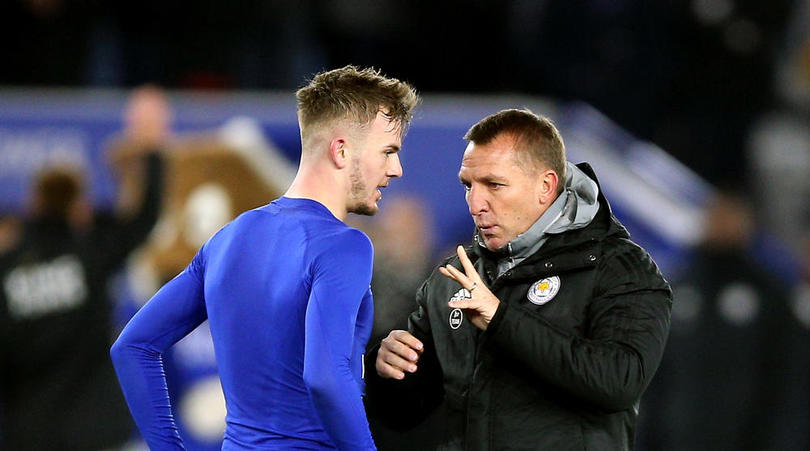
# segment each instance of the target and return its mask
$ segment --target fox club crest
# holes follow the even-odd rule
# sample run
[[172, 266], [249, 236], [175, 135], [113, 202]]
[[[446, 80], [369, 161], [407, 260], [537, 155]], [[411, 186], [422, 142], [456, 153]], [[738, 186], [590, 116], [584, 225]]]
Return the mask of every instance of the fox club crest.
[[559, 291], [561, 283], [559, 276], [554, 276], [542, 279], [532, 284], [527, 294], [527, 297], [529, 301], [536, 305], [542, 305], [552, 300]]

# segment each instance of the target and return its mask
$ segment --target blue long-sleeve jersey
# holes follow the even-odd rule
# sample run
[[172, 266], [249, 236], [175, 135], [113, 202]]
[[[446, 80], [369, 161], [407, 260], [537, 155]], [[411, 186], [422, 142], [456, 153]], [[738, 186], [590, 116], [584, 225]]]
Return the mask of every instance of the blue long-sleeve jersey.
[[163, 352], [208, 318], [227, 409], [224, 449], [374, 449], [361, 397], [364, 387], [362, 376], [362, 356], [372, 328], [373, 306], [370, 288], [373, 251], [368, 236], [336, 219], [326, 207], [316, 201], [283, 197], [263, 207], [242, 214], [203, 245], [188, 267], [164, 287], [132, 318], [110, 351], [124, 394], [141, 433], [152, 450], [182, 449], [183, 445], [173, 420], [161, 357]]

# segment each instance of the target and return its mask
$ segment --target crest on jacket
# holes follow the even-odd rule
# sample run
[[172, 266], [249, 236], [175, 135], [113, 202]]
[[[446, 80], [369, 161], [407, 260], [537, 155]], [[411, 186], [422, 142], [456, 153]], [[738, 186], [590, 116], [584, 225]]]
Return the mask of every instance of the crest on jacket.
[[456, 308], [451, 311], [449, 317], [449, 324], [452, 330], [458, 329], [461, 325], [463, 318], [463, 314], [461, 310]]
[[[457, 329], [461, 326], [463, 319], [463, 314], [461, 310], [457, 308], [451, 310], [449, 317], [449, 324], [452, 329]], [[471, 293], [466, 288], [462, 288], [454, 294], [449, 301], [455, 301], [467, 299], [471, 299]]]
[[553, 299], [559, 291], [561, 283], [559, 276], [552, 276], [539, 280], [532, 284], [527, 294], [527, 297], [529, 301], [536, 305], [542, 305]]

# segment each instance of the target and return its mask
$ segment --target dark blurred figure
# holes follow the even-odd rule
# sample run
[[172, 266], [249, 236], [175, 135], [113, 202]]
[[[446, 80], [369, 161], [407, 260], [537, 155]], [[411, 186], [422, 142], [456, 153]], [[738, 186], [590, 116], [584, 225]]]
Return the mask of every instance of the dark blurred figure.
[[18, 218], [12, 215], [8, 215], [0, 217], [0, 254], [2, 254], [17, 244], [20, 236], [20, 222]]
[[[433, 242], [432, 220], [426, 207], [417, 199], [409, 197], [399, 197], [386, 202], [379, 218], [369, 232], [375, 244], [375, 256], [372, 289], [374, 297], [374, 323], [369, 343], [379, 343], [391, 330], [407, 328], [408, 317], [415, 307], [415, 294], [432, 269], [431, 253]], [[408, 451], [418, 449], [432, 449], [443, 428], [440, 409], [418, 426], [406, 432], [394, 431], [369, 412], [370, 427], [378, 449], [382, 451]]]
[[784, 322], [787, 317], [785, 287], [772, 277], [768, 268], [760, 265], [748, 251], [755, 228], [752, 211], [745, 197], [729, 192], [717, 194], [706, 210], [704, 237], [686, 271], [675, 285], [670, 338], [659, 372], [649, 388], [641, 409], [642, 419], [638, 446], [644, 450], [737, 451], [773, 449], [774, 437], [786, 373], [786, 356], [784, 350]]
[[157, 150], [164, 128], [159, 122], [159, 91], [150, 88], [136, 91], [128, 111], [126, 137], [140, 144], [119, 148], [111, 155], [119, 171], [137, 173], [139, 166], [145, 164], [145, 176], [140, 185], [144, 192], [135, 196], [132, 184], [121, 184], [122, 198], [141, 198], [131, 215], [123, 212], [129, 209], [122, 204], [117, 215], [90, 210], [82, 174], [69, 168], [52, 168], [39, 173], [33, 187], [32, 216], [23, 222], [20, 241], [0, 256], [0, 399], [3, 411], [0, 426], [1, 450], [98, 450], [122, 445], [133, 436], [132, 424], [109, 359], [108, 349], [112, 341], [111, 304], [107, 292], [108, 278], [119, 269], [129, 253], [145, 239], [157, 219], [162, 188], [162, 162]]
[[785, 355], [791, 358], [786, 359], [787, 375], [784, 381], [772, 381], [771, 384], [782, 384], [785, 389], [782, 394], [778, 408], [774, 413], [776, 420], [775, 440], [771, 449], [783, 451], [802, 451], [810, 449], [810, 397], [810, 354], [808, 350], [810, 346], [810, 228], [806, 222], [807, 230], [797, 249], [801, 260], [801, 268], [800, 281], [792, 290], [789, 303], [791, 316], [782, 326], [788, 334], [789, 340]]
[[415, 304], [414, 295], [432, 267], [431, 255], [433, 235], [432, 220], [426, 207], [421, 204], [418, 199], [407, 197], [398, 197], [387, 202], [370, 233], [376, 245], [372, 289], [375, 301], [374, 323], [370, 343], [378, 342], [387, 335], [390, 330], [407, 327], [407, 319]]

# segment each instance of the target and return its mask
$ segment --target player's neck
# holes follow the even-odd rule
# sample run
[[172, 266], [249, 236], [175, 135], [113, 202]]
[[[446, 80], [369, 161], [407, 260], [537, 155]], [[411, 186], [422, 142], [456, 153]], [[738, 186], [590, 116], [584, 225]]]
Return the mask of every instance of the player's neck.
[[301, 167], [291, 185], [283, 196], [293, 198], [302, 198], [314, 200], [322, 204], [339, 220], [344, 221], [347, 215], [347, 208], [345, 192], [342, 181], [333, 173], [314, 167]]

